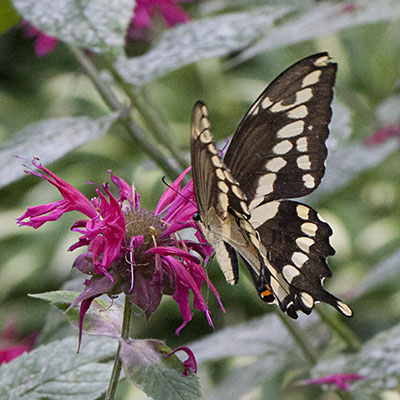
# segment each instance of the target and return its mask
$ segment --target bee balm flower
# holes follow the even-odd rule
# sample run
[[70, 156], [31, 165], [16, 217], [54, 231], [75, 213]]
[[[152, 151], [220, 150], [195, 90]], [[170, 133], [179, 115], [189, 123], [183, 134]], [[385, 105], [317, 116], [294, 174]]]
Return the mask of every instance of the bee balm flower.
[[[91, 278], [85, 281], [85, 289], [74, 301], [70, 307], [80, 303], [80, 336], [82, 331], [83, 318], [94, 298], [104, 294], [114, 295], [122, 292], [129, 296], [130, 300], [142, 309], [148, 319], [157, 308], [163, 295], [170, 295], [178, 304], [184, 321], [176, 330], [177, 335], [192, 317], [189, 301], [189, 292], [193, 292], [193, 304], [196, 309], [205, 312], [208, 322], [212, 326], [210, 313], [201, 292], [202, 283], [206, 282], [218, 300], [222, 310], [224, 310], [217, 291], [207, 277], [201, 265], [201, 259], [206, 260], [212, 251], [208, 244], [181, 239], [180, 231], [189, 227], [197, 229], [192, 217], [197, 210], [196, 208], [192, 180], [181, 189], [182, 181], [190, 169], [185, 170], [161, 197], [154, 212], [141, 208], [139, 196], [134, 187], [111, 173], [111, 180], [119, 190], [119, 199], [115, 198], [111, 192], [107, 183], [96, 189], [97, 196], [90, 201], [77, 189], [34, 160], [33, 165], [37, 168], [26, 173], [41, 177], [57, 188], [62, 196], [61, 200], [46, 204], [27, 208], [26, 212], [17, 219], [18, 225], [38, 228], [47, 222], [58, 220], [65, 212], [78, 211], [85, 216], [74, 223], [71, 229], [81, 234], [77, 242], [69, 247], [70, 251], [84, 246], [88, 248], [87, 252], [78, 256], [73, 265]], [[200, 237], [198, 231], [195, 236]]]

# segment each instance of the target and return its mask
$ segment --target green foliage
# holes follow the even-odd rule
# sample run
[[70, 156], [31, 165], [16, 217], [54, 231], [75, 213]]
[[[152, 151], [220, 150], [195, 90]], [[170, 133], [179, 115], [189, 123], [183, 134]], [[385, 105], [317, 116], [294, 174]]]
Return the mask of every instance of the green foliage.
[[120, 0], [111, 2], [105, 7], [104, 3], [97, 1], [71, 0], [60, 0], [55, 3], [51, 0], [44, 0], [39, 2], [31, 0], [13, 0], [14, 6], [23, 17], [47, 34], [58, 39], [102, 54], [117, 55], [123, 51], [125, 33], [133, 13], [134, 1], [128, 0]]
[[106, 133], [118, 117], [117, 113], [111, 113], [108, 115], [95, 120], [87, 117], [67, 117], [49, 120], [44, 120], [29, 125], [13, 135], [13, 138], [3, 144], [0, 148], [0, 156], [1, 158], [0, 167], [4, 173], [0, 181], [0, 187], [4, 186], [24, 176], [24, 172], [20, 167], [21, 163], [20, 159], [13, 157], [15, 154], [28, 160], [34, 155], [40, 154], [40, 161], [44, 164], [48, 164], [62, 157], [69, 152], [87, 142], [97, 139]]
[[3, 0], [0, 4], [0, 34], [5, 32], [9, 29], [14, 26], [19, 22], [20, 18], [16, 11], [13, 7], [11, 3], [11, 0]]
[[[171, 166], [169, 173], [188, 160], [189, 127], [192, 104], [200, 98], [208, 103], [215, 136], [221, 140], [231, 134], [252, 102], [272, 78], [297, 59], [318, 51], [328, 51], [339, 64], [326, 174], [319, 188], [306, 200], [315, 204], [334, 229], [333, 243], [337, 253], [329, 261], [334, 276], [325, 284], [353, 307], [356, 316], [345, 323], [362, 339], [361, 351], [349, 354], [340, 338], [323, 324], [315, 313], [294, 323], [299, 335], [304, 338], [318, 362], [313, 366], [279, 319], [257, 297], [243, 270], [238, 286], [228, 287], [215, 264], [208, 269], [209, 277], [219, 291], [228, 314], [223, 315], [211, 298], [209, 304], [217, 331], [211, 333], [203, 315], [196, 314], [177, 338], [174, 333], [182, 318], [167, 299], [148, 322], [141, 314], [133, 316], [132, 333], [133, 338], [161, 338], [171, 345], [189, 343], [200, 365], [199, 375], [205, 399], [250, 397], [288, 400], [322, 398], [322, 389], [296, 386], [300, 380], [347, 372], [363, 374], [367, 379], [352, 383], [348, 398], [372, 400], [400, 387], [399, 362], [400, 186], [399, 137], [368, 147], [364, 139], [386, 126], [400, 124], [400, 43], [399, 4], [398, 0], [341, 2], [319, 1], [204, 1], [187, 5], [194, 20], [162, 32], [151, 45], [132, 43], [134, 58], [124, 54], [126, 28], [133, 15], [134, 0], [108, 2], [72, 0], [54, 1], [13, 0], [13, 5], [22, 17], [62, 42], [53, 53], [39, 59], [34, 56], [32, 45], [17, 29], [5, 31], [16, 24], [19, 18], [8, 0], [0, 4], [0, 74], [0, 120], [1, 214], [0, 322], [13, 317], [23, 334], [45, 328], [37, 348], [0, 367], [0, 399], [95, 399], [106, 392], [117, 344], [115, 339], [85, 334], [79, 355], [77, 330], [65, 330], [64, 319], [77, 327], [79, 316], [78, 305], [65, 314], [53, 308], [49, 313], [39, 298], [65, 311], [78, 294], [84, 278], [79, 278], [79, 286], [58, 291], [68, 278], [74, 256], [65, 251], [78, 237], [77, 232], [66, 234], [77, 217], [67, 217], [36, 232], [28, 228], [15, 229], [15, 220], [29, 206], [59, 200], [58, 194], [35, 178], [23, 179], [23, 162], [14, 155], [30, 159], [35, 155], [61, 177], [92, 197], [94, 186], [83, 186], [89, 180], [101, 183], [109, 179], [108, 168], [128, 182], [134, 181], [144, 207], [152, 209], [164, 189], [160, 178], [167, 173], [159, 166]], [[121, 357], [127, 380], [155, 399], [201, 399], [199, 379], [192, 374], [183, 379], [183, 365], [177, 357], [165, 358], [170, 349], [157, 339], [122, 341]], [[96, 299], [85, 316], [84, 332], [119, 338], [123, 311], [120, 301]], [[91, 51], [78, 57], [70, 45]], [[329, 312], [322, 304], [316, 306], [322, 313]]]
[[122, 342], [121, 353], [121, 358], [126, 375], [133, 384], [143, 390], [147, 395], [153, 399], [168, 400], [182, 399], [194, 400], [202, 398], [200, 390], [200, 386], [199, 379], [191, 371], [187, 377], [182, 376], [183, 372], [182, 364], [174, 354], [167, 358], [164, 356], [171, 352], [169, 348], [159, 341], [153, 340], [135, 340], [130, 339]]
[[61, 400], [73, 397], [77, 400], [87, 400], [96, 398], [106, 391], [112, 366], [111, 361], [115, 353], [117, 344], [115, 340], [98, 337], [89, 341], [77, 354], [77, 338], [71, 337], [60, 341], [55, 341], [45, 346], [39, 347], [30, 353], [21, 356], [11, 362], [0, 367], [0, 399], [9, 399], [37, 400], [45, 398]]

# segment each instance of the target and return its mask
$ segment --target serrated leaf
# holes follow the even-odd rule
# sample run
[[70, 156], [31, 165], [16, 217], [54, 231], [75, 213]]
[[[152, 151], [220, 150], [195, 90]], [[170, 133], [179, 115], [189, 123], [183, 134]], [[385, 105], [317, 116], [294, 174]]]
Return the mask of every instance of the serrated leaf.
[[109, 54], [115, 56], [122, 53], [127, 28], [133, 16], [133, 11], [135, 4], [135, 0], [115, 0], [111, 1], [97, 0], [40, 0], [13, 0], [14, 6], [23, 17], [45, 33], [60, 40], [103, 54]]
[[47, 301], [54, 305], [63, 310], [67, 309], [72, 302], [80, 293], [78, 292], [66, 290], [60, 290], [58, 291], [54, 291], [35, 294], [29, 294], [29, 298], [30, 297]]
[[142, 86], [151, 81], [181, 67], [202, 59], [224, 56], [234, 51], [241, 50], [259, 38], [274, 22], [278, 18], [286, 14], [291, 9], [288, 7], [263, 8], [252, 12], [232, 13], [203, 19], [183, 24], [164, 32], [159, 41], [151, 50], [142, 56], [129, 59], [123, 56], [118, 57], [115, 65], [120, 75], [128, 82], [137, 86]]
[[113, 113], [104, 117], [93, 119], [86, 117], [68, 117], [48, 120], [44, 120], [30, 124], [14, 134], [14, 137], [0, 146], [0, 168], [2, 172], [0, 179], [0, 188], [12, 182], [25, 176], [21, 165], [22, 161], [17, 156], [30, 160], [35, 156], [39, 157], [41, 162], [45, 164], [50, 164], [84, 143], [98, 138], [105, 134], [118, 117], [118, 113]]
[[358, 354], [341, 357], [319, 363], [314, 369], [313, 373], [313, 377], [322, 377], [327, 375], [347, 372], [356, 373], [362, 375], [366, 379], [355, 382], [351, 386], [352, 398], [359, 399], [377, 399], [382, 392], [397, 388], [400, 384], [400, 325], [396, 325], [390, 329], [380, 333], [364, 344], [361, 350]]
[[24, 354], [7, 364], [3, 364], [0, 368], [0, 398], [11, 400], [40, 400], [44, 399], [61, 400], [73, 399], [78, 400], [92, 400], [104, 393], [107, 388], [112, 368], [112, 360], [117, 348], [116, 340], [96, 337], [85, 340], [85, 345], [81, 347], [79, 355], [76, 353], [77, 345], [77, 338], [71, 337], [60, 341], [54, 342], [41, 346], [29, 353]]
[[[118, 338], [121, 336], [123, 313], [123, 307], [119, 302], [115, 301], [111, 303], [99, 298], [95, 298], [92, 303], [84, 318], [83, 329], [84, 332], [89, 334], [107, 336]], [[56, 291], [30, 295], [30, 297], [36, 298], [48, 301], [62, 310], [65, 311], [75, 299], [79, 296], [80, 292], [65, 291]], [[79, 306], [75, 306], [65, 314], [72, 325], [77, 327], [79, 322]]]
[[262, 54], [269, 50], [280, 47], [286, 46], [327, 35], [341, 30], [351, 28], [358, 25], [374, 23], [382, 21], [392, 21], [400, 17], [400, 3], [396, 0], [385, 0], [377, 2], [373, 0], [361, 0], [351, 2], [352, 8], [347, 11], [342, 3], [337, 4], [326, 2], [317, 3], [310, 7], [304, 7], [303, 12], [299, 15], [293, 15], [290, 20], [269, 30], [262, 40], [247, 49], [226, 63], [226, 67], [231, 67], [244, 62], [258, 54]]
[[122, 342], [120, 357], [123, 364], [126, 375], [131, 382], [142, 390], [150, 397], [154, 400], [193, 400], [202, 398], [200, 390], [199, 379], [192, 373], [185, 377], [182, 376], [184, 369], [182, 364], [177, 357], [173, 355], [167, 359], [162, 355], [171, 351], [162, 342], [155, 340], [130, 340]]
[[11, 0], [2, 0], [0, 3], [0, 34], [5, 32], [9, 29], [17, 24], [21, 18], [17, 13], [11, 3]]

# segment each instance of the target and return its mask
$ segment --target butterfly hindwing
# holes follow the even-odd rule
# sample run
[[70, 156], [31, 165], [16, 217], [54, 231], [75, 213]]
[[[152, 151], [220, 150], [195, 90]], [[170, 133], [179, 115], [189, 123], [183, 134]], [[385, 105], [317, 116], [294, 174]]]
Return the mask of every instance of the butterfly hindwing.
[[331, 117], [331, 103], [337, 66], [329, 61], [328, 53], [320, 53], [304, 59], [290, 67], [271, 83], [255, 102], [242, 120], [232, 139], [224, 160], [248, 197], [250, 209], [264, 201], [298, 197], [308, 194], [318, 186], [324, 174], [324, 164], [327, 154], [325, 142], [329, 132], [328, 127]]
[[271, 267], [280, 273], [293, 290], [293, 294], [306, 308], [301, 310], [307, 313], [307, 308], [311, 311], [313, 304], [318, 301], [328, 303], [346, 315], [351, 314], [347, 306], [325, 290], [322, 283], [324, 279], [332, 275], [325, 258], [336, 253], [328, 241], [333, 232], [330, 227], [314, 209], [304, 204], [288, 200], [268, 202], [255, 209], [250, 221], [259, 234], [264, 245], [268, 250], [268, 259]]

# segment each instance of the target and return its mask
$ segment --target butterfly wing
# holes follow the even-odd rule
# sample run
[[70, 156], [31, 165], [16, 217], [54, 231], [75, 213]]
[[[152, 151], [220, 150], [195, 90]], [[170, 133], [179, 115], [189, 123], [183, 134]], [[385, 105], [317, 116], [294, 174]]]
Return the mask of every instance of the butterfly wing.
[[248, 197], [250, 209], [263, 202], [272, 200], [298, 197], [311, 193], [319, 184], [325, 172], [324, 164], [327, 154], [325, 143], [329, 133], [328, 126], [331, 116], [331, 104], [337, 64], [329, 62], [328, 53], [320, 53], [301, 60], [286, 70], [271, 83], [259, 97], [243, 118], [231, 141], [224, 160]]
[[[328, 126], [331, 116], [331, 104], [337, 65], [331, 62], [327, 53], [319, 53], [302, 60], [287, 69], [270, 84], [251, 107], [241, 122], [231, 141], [224, 160], [247, 197], [251, 216], [249, 222], [257, 231], [263, 245], [267, 250], [265, 262], [260, 273], [246, 262], [261, 297], [268, 302], [275, 301], [292, 317], [297, 317], [297, 310], [310, 314], [316, 300], [329, 303], [346, 316], [352, 316], [351, 309], [323, 288], [323, 279], [332, 276], [325, 259], [334, 252], [328, 241], [332, 232], [329, 225], [322, 221], [315, 210], [305, 205], [285, 199], [303, 196], [313, 191], [319, 184], [325, 172], [324, 164], [327, 154], [325, 143], [329, 133]], [[273, 297], [269, 292], [265, 287], [272, 291]]]
[[219, 264], [228, 282], [232, 284], [238, 282], [238, 266], [236, 250], [250, 263], [257, 273], [260, 273], [262, 263], [258, 249], [253, 243], [259, 244], [256, 232], [248, 221], [250, 217], [247, 205], [247, 200], [240, 188], [238, 183], [232, 176], [216, 149], [212, 134], [206, 106], [200, 102], [196, 102], [193, 111], [191, 131], [191, 149], [192, 171], [196, 201], [198, 205], [198, 213], [197, 220], [208, 242], [214, 247]]

